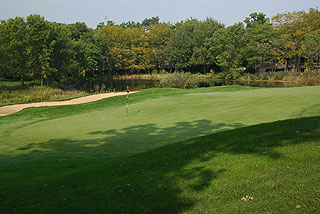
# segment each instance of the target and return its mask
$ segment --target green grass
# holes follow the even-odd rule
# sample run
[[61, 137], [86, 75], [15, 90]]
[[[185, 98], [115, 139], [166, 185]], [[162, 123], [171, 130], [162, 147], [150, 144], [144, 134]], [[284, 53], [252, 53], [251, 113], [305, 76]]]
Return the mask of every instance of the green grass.
[[[21, 82], [19, 81], [12, 81], [1, 79], [0, 80], [0, 88], [14, 88], [19, 87], [21, 86]], [[27, 86], [32, 84], [32, 82], [30, 81], [26, 81], [24, 84]]]
[[[187, 90], [171, 89], [149, 89], [130, 96], [129, 117], [125, 117], [125, 97], [121, 96], [90, 103], [73, 106], [46, 107], [26, 109], [16, 114], [0, 118], [0, 213], [168, 213], [317, 213], [320, 208], [320, 155], [320, 87], [282, 88], [267, 89], [233, 86]], [[247, 195], [254, 197], [253, 201], [241, 202], [241, 198]], [[303, 207], [297, 209], [298, 204]]]

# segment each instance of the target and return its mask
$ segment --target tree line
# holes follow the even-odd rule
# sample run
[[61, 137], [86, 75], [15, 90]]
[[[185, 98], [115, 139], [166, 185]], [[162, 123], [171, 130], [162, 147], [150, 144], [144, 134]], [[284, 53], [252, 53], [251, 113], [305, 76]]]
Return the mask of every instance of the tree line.
[[30, 15], [26, 18], [18, 17], [0, 21], [0, 77], [8, 79], [20, 79], [22, 84], [27, 79], [37, 81], [41, 84], [67, 85], [81, 80], [108, 74], [108, 75], [158, 72], [162, 70], [171, 71], [187, 71], [195, 73], [221, 72], [226, 73], [256, 72], [274, 70], [314, 71], [319, 68], [320, 46], [320, 13], [318, 9], [311, 9], [307, 11], [289, 12], [278, 14], [270, 19], [264, 13], [253, 13], [242, 22], [229, 26], [210, 18], [203, 20], [192, 18], [174, 24], [161, 22], [159, 17], [146, 18], [142, 23], [130, 21], [118, 25], [111, 21], [98, 24], [96, 29], [91, 29], [84, 23], [65, 24], [47, 21], [41, 15]]

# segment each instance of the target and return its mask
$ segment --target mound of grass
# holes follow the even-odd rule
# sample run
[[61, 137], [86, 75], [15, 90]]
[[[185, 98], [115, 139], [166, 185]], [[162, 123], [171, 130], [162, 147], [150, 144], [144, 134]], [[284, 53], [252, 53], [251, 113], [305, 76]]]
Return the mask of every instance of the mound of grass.
[[[125, 97], [115, 97], [90, 103], [73, 106], [45, 107], [27, 109], [15, 114], [0, 118], [0, 213], [20, 212], [27, 213], [185, 213], [316, 213], [320, 206], [320, 185], [319, 181], [320, 151], [320, 112], [313, 106], [319, 106], [320, 102], [319, 95], [320, 87], [283, 88], [271, 89], [254, 89], [249, 87], [228, 86], [212, 88], [186, 90], [174, 89], [151, 89], [130, 95], [129, 117], [125, 117]], [[247, 195], [255, 199], [245, 202], [240, 200]], [[307, 117], [311, 115], [315, 117], [293, 119], [301, 116]]]

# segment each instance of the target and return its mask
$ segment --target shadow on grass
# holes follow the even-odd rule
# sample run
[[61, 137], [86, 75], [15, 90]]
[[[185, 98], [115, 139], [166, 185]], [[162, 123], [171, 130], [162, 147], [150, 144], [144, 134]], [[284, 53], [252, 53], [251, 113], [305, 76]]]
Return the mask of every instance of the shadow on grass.
[[[32, 213], [35, 201], [41, 202], [50, 201], [48, 205], [40, 205], [40, 212], [50, 208], [55, 212], [76, 213], [144, 213], [178, 213], [185, 212], [193, 208], [198, 202], [197, 193], [201, 193], [221, 176], [225, 175], [230, 170], [226, 167], [217, 167], [210, 162], [222, 153], [233, 156], [247, 154], [266, 157], [264, 152], [269, 151], [268, 157], [272, 159], [281, 158], [281, 154], [277, 153], [274, 149], [287, 145], [307, 143], [315, 140], [319, 141], [320, 133], [320, 117], [315, 117], [292, 120], [282, 121], [231, 130], [160, 147], [155, 149], [129, 156], [124, 155], [114, 159], [93, 159], [90, 152], [101, 157], [110, 149], [117, 153], [118, 145], [134, 149], [134, 142], [139, 142], [139, 149], [136, 148], [135, 153], [146, 149], [150, 149], [149, 144], [159, 140], [171, 139], [178, 140], [180, 135], [191, 135], [195, 133], [205, 133], [209, 130], [240, 127], [242, 124], [213, 124], [206, 120], [196, 121], [192, 123], [179, 123], [172, 127], [160, 129], [151, 124], [130, 127], [119, 131], [114, 130], [102, 132], [98, 131], [89, 133], [89, 135], [100, 137], [95, 140], [74, 141], [69, 139], [56, 139], [37, 145], [32, 144], [28, 147], [20, 148], [26, 150], [31, 149], [35, 146], [46, 150], [44, 151], [31, 152], [22, 158], [31, 158], [41, 153], [50, 155], [46, 159], [32, 163], [21, 163], [16, 166], [14, 175], [7, 174], [7, 179], [12, 181], [3, 192], [10, 195], [6, 207], [14, 206], [15, 200], [20, 197], [31, 198], [29, 202], [20, 206], [26, 213]], [[76, 152], [82, 150], [82, 157], [71, 160], [58, 161], [60, 152]], [[20, 179], [24, 179], [24, 186], [18, 191]], [[139, 134], [145, 131], [145, 136], [139, 138]], [[39, 187], [33, 187], [35, 182], [39, 183]], [[43, 189], [43, 184], [48, 184], [48, 188]], [[126, 148], [119, 153], [126, 153]], [[125, 144], [119, 142], [125, 140]], [[23, 166], [24, 170], [19, 171]], [[101, 150], [101, 154], [96, 152]]]
[[[18, 148], [17, 150], [30, 150], [28, 155], [32, 157], [43, 156], [48, 152], [52, 154], [62, 154], [61, 158], [87, 157], [96, 158], [117, 157], [121, 157], [143, 152], [162, 146], [178, 142], [217, 131], [227, 130], [241, 127], [245, 125], [238, 123], [229, 124], [221, 123], [213, 123], [209, 120], [199, 120], [191, 122], [181, 122], [177, 123], [173, 126], [164, 128], [160, 128], [153, 124], [147, 124], [132, 126], [118, 130], [113, 129], [104, 131], [96, 131], [87, 133], [89, 139], [77, 140], [62, 138], [53, 139], [46, 142], [30, 144], [26, 146]], [[39, 150], [34, 150], [35, 147]]]

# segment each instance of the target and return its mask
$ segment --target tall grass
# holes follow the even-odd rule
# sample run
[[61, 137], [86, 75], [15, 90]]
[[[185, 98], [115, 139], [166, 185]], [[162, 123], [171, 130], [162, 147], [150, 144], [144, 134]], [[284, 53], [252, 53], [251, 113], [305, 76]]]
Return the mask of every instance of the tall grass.
[[294, 85], [297, 86], [311, 86], [320, 85], [320, 74], [318, 73], [314, 73], [306, 72], [308, 73], [303, 73], [303, 75], [297, 76], [295, 82], [294, 80]]
[[25, 103], [37, 102], [46, 101], [54, 101], [65, 100], [83, 96], [87, 95], [88, 93], [80, 91], [65, 91], [61, 89], [56, 89], [48, 87], [32, 86], [33, 87], [15, 89], [15, 90], [4, 88], [0, 90], [0, 105], [12, 104]]
[[316, 72], [264, 72], [255, 74], [246, 73], [237, 79], [244, 81], [265, 81], [274, 82], [279, 81], [290, 82], [294, 83], [295, 86], [303, 86], [320, 85], [320, 74]]
[[180, 88], [184, 89], [189, 88], [195, 88], [199, 86], [199, 80], [196, 75], [191, 74], [189, 73], [179, 72], [175, 72], [171, 74], [167, 74], [160, 77], [160, 81], [158, 86], [162, 88]]
[[151, 80], [160, 80], [161, 76], [163, 76], [167, 74], [165, 73], [152, 73], [150, 74], [140, 74], [124, 75], [117, 75], [112, 77], [115, 79], [126, 80], [130, 79], [134, 79]]
[[121, 79], [149, 79], [160, 80], [159, 87], [188, 88], [196, 87], [197, 81], [202, 80], [226, 80], [249, 81], [255, 81], [278, 82], [286, 82], [294, 86], [309, 86], [320, 85], [320, 72], [296, 72], [290, 71], [268, 72], [263, 72], [255, 74], [239, 72], [237, 71], [227, 72], [223, 72], [217, 73], [212, 71], [212, 72], [205, 74], [196, 73], [198, 74], [193, 74], [187, 73], [188, 81], [191, 81], [196, 84], [191, 84], [192, 86], [188, 83], [187, 85], [181, 84], [185, 82], [186, 77], [178, 74], [182, 72], [168, 73], [155, 73], [151, 74], [127, 75], [117, 76], [114, 78]]

